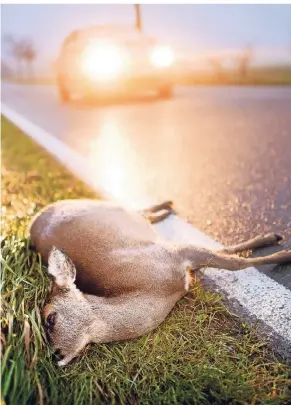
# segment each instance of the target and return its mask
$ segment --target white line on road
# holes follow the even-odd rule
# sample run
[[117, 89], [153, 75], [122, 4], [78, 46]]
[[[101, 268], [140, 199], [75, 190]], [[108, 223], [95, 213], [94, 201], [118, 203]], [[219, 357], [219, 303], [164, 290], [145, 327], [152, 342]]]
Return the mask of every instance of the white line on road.
[[[205, 273], [217, 286], [227, 294], [228, 298], [237, 300], [249, 313], [262, 321], [271, 328], [286, 341], [291, 342], [291, 292], [282, 285], [273, 280], [253, 267], [235, 272], [208, 268]], [[109, 191], [100, 186], [91, 176], [92, 168], [89, 162], [70, 147], [20, 114], [2, 104], [2, 113], [25, 133], [58, 159], [68, 169], [97, 192], [103, 194], [104, 198], [116, 200]], [[177, 216], [171, 216], [167, 220], [155, 225], [157, 232], [167, 239], [179, 243], [190, 243], [212, 249], [221, 248], [220, 244], [210, 238]], [[136, 201], [133, 206], [145, 207], [145, 201]]]

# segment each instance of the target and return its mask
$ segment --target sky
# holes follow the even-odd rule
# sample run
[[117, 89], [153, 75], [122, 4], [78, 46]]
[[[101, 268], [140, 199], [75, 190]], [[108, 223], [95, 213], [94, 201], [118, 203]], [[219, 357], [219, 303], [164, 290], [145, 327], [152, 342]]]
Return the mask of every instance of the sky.
[[[257, 61], [261, 63], [285, 63], [291, 60], [291, 5], [242, 5], [238, 4], [232, 5], [164, 5], [141, 5], [144, 30], [145, 32], [162, 40], [172, 44], [177, 48], [189, 49], [192, 55], [200, 55], [204, 53], [243, 49], [248, 44], [252, 44], [256, 51]], [[83, 5], [79, 4], [71, 5], [54, 5], [1, 5], [1, 34], [11, 34], [17, 37], [28, 37], [33, 39], [38, 50], [38, 65], [44, 67], [49, 65], [57, 56], [61, 42], [72, 30], [94, 24], [105, 24], [109, 23], [134, 24], [134, 10], [133, 5]], [[6, 57], [4, 47], [2, 47], [2, 57]]]

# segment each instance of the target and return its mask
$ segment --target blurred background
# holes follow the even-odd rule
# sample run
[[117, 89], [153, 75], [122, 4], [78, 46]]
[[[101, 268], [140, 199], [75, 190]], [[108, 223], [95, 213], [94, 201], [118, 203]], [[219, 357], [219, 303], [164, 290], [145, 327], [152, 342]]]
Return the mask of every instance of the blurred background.
[[56, 78], [56, 61], [61, 45], [66, 37], [76, 29], [84, 29], [93, 25], [105, 25], [134, 26], [138, 23], [143, 33], [171, 45], [175, 52], [175, 68], [174, 75], [176, 83], [185, 85], [208, 84], [291, 84], [291, 14], [289, 5], [142, 5], [140, 9], [140, 22], [137, 21], [136, 7], [132, 5], [2, 5], [1, 29], [2, 37], [1, 70], [2, 79], [25, 82], [52, 83]]

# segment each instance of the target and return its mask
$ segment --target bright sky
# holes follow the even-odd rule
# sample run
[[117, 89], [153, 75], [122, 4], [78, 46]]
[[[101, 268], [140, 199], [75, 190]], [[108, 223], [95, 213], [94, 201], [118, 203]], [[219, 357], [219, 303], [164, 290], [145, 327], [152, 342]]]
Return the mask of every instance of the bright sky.
[[[273, 62], [277, 60], [283, 62], [291, 59], [291, 5], [196, 5], [141, 5], [144, 28], [146, 32], [161, 39], [166, 40], [180, 47], [190, 48], [197, 53], [218, 50], [243, 48], [247, 43], [252, 43], [258, 50], [257, 54]], [[43, 64], [51, 60], [56, 56], [61, 42], [68, 33], [76, 28], [93, 24], [124, 23], [132, 24], [134, 20], [133, 5], [2, 5], [1, 9], [2, 13], [2, 34], [13, 34], [20, 37], [24, 36], [33, 38], [39, 53], [39, 63]]]

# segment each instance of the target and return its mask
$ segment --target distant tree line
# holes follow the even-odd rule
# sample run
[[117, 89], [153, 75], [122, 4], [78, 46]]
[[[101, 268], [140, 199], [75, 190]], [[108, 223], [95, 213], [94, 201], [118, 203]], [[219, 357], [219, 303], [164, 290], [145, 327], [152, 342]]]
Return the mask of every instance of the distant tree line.
[[[251, 66], [253, 60], [254, 52], [252, 45], [247, 45], [244, 50], [235, 54], [232, 59], [233, 65], [234, 65], [234, 69], [237, 73], [238, 79], [242, 82], [248, 79]], [[208, 64], [213, 72], [215, 82], [216, 81], [222, 81], [224, 77], [226, 70], [224, 64], [226, 56], [224, 54], [218, 55], [220, 54], [208, 57]]]

